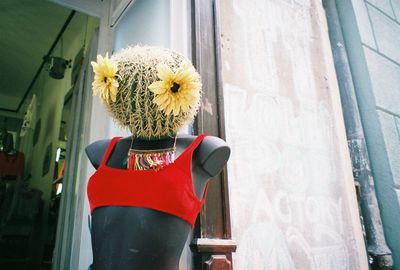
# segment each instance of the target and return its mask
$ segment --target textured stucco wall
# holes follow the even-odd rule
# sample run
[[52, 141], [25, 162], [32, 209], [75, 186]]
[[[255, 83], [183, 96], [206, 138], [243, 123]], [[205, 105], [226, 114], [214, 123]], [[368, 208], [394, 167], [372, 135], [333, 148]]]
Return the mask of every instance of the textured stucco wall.
[[338, 90], [328, 37], [325, 14], [320, 0], [275, 0], [265, 1], [221, 0], [222, 61], [227, 141], [233, 150], [228, 166], [233, 237], [237, 241], [238, 249], [234, 256], [234, 267], [241, 270], [252, 269], [284, 270], [301, 269], [347, 270], [368, 269], [358, 212]]
[[375, 184], [387, 242], [392, 251], [396, 269], [400, 269], [400, 209], [399, 205], [400, 195], [400, 90], [400, 0], [354, 0], [350, 1], [337, 1], [338, 8], [344, 33], [359, 106], [370, 158], [372, 171], [375, 179]]

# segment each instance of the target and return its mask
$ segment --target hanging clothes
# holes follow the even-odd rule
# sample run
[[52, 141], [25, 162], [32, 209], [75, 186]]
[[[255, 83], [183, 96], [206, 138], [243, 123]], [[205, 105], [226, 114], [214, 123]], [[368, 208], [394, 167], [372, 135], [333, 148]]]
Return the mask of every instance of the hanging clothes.
[[18, 151], [15, 154], [11, 155], [7, 154], [3, 152], [0, 152], [0, 177], [7, 177], [5, 176], [15, 177], [19, 176], [23, 177], [24, 173], [25, 158], [23, 153]]

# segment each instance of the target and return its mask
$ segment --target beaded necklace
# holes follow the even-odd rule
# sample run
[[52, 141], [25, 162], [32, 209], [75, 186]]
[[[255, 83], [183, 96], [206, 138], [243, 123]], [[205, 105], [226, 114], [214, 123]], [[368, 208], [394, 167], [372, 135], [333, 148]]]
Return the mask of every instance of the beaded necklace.
[[133, 149], [132, 147], [134, 139], [132, 135], [132, 140], [130, 148], [128, 152], [128, 157], [127, 166], [128, 170], [146, 170], [153, 169], [157, 171], [166, 166], [174, 162], [175, 158], [176, 142], [176, 135], [174, 139], [174, 143], [173, 147], [161, 149], [144, 150], [138, 149]]

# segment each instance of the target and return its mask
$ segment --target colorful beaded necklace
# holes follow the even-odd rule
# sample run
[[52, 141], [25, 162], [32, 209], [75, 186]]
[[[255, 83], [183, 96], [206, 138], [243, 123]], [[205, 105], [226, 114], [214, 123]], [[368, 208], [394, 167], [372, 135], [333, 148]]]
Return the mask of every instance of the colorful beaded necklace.
[[131, 146], [128, 152], [128, 156], [127, 167], [128, 170], [146, 170], [153, 169], [157, 171], [166, 166], [174, 162], [175, 158], [176, 142], [176, 137], [175, 135], [174, 143], [173, 147], [162, 149], [143, 150], [139, 149], [133, 149], [132, 146], [134, 140], [133, 136]]

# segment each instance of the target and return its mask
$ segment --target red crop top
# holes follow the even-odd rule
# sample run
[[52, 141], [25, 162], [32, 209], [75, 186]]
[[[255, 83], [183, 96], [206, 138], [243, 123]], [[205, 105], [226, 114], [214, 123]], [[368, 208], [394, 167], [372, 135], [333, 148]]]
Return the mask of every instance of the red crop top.
[[202, 199], [198, 199], [194, 191], [194, 186], [192, 180], [192, 156], [194, 151], [202, 141], [206, 135], [202, 134], [197, 137], [176, 159], [172, 164], [164, 167], [158, 171], [152, 170], [130, 170], [108, 167], [106, 164], [117, 142], [121, 137], [116, 137], [112, 139], [108, 147], [101, 163], [97, 170], [90, 178], [87, 187], [87, 193], [91, 211], [92, 213], [95, 208], [103, 206], [132, 206], [148, 208], [164, 212], [178, 217], [188, 222], [193, 227], [197, 216], [200, 211], [205, 199], [207, 193], [209, 181], [207, 183]]

